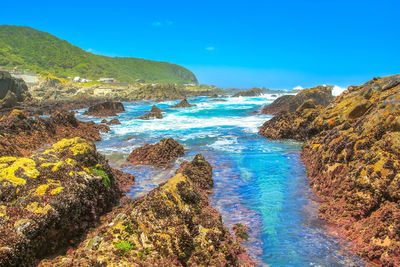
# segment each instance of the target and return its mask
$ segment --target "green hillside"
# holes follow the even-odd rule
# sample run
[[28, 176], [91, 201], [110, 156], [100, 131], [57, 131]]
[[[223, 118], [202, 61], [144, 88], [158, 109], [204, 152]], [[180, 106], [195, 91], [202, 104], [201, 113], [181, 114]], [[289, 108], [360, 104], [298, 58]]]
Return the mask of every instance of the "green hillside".
[[0, 25], [0, 67], [13, 67], [17, 66], [24, 69], [29, 69], [41, 74], [52, 74], [61, 77], [71, 77], [78, 76], [91, 79], [97, 79], [103, 77], [111, 77], [123, 82], [132, 82], [139, 78], [149, 82], [180, 83], [198, 83], [195, 75], [189, 70], [178, 65], [165, 62], [146, 60], [138, 58], [118, 57], [110, 57], [93, 54], [56, 37], [48, 33], [39, 31], [28, 27], [20, 26], [16, 26]]

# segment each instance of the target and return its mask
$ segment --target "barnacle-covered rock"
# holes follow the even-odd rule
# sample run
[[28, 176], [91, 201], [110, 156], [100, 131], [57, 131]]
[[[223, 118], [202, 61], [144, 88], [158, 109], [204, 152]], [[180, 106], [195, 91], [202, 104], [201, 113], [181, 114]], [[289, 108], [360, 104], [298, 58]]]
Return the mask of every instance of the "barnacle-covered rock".
[[99, 216], [110, 210], [123, 194], [118, 187], [117, 177], [103, 156], [98, 153], [93, 143], [78, 137], [71, 139], [64, 139], [48, 148], [34, 154], [29, 157], [0, 157], [0, 266], [30, 266], [36, 264], [38, 259], [78, 242], [82, 235], [98, 220]]
[[115, 265], [122, 266], [239, 266], [252, 266], [253, 264], [248, 258], [244, 250], [235, 238], [231, 236], [227, 228], [223, 225], [220, 214], [209, 205], [208, 194], [213, 185], [212, 178], [212, 168], [202, 155], [196, 155], [192, 162], [184, 162], [173, 177], [153, 190], [148, 194], [125, 205], [115, 210], [99, 228], [92, 232], [84, 242], [80, 244], [78, 248], [64, 256], [42, 262], [39, 266], [111, 266]]

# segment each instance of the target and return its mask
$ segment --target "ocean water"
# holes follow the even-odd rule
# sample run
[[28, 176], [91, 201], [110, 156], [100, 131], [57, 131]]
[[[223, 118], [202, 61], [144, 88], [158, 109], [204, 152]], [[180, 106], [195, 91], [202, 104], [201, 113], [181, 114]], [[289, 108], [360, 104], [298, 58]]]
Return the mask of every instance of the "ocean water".
[[[104, 140], [96, 143], [98, 150], [109, 158], [112, 165], [136, 176], [136, 184], [129, 196], [135, 198], [148, 192], [162, 182], [166, 181], [175, 171], [183, 160], [190, 160], [198, 153], [202, 153], [213, 166], [213, 176], [215, 184], [210, 200], [212, 204], [222, 215], [224, 222], [230, 230], [234, 224], [239, 222], [250, 227], [249, 240], [243, 243], [251, 258], [260, 266], [361, 266], [365, 265], [361, 260], [345, 251], [346, 243], [328, 234], [326, 223], [317, 217], [318, 205], [309, 189], [304, 166], [300, 159], [301, 143], [290, 141], [272, 141], [257, 135], [258, 127], [272, 117], [265, 115], [257, 115], [252, 112], [260, 110], [261, 106], [272, 102], [277, 96], [266, 95], [258, 97], [223, 98], [227, 102], [215, 102], [206, 97], [188, 99], [195, 107], [175, 109], [168, 108], [179, 101], [166, 101], [158, 103], [146, 101], [124, 103], [126, 112], [117, 117], [122, 124], [111, 126], [111, 132], [103, 135]], [[125, 160], [133, 149], [148, 143], [155, 143], [170, 136], [185, 146], [186, 155], [178, 160], [170, 169], [159, 169], [148, 166], [134, 166], [127, 164]], [[153, 104], [164, 110], [164, 119], [146, 121], [134, 119], [150, 109]], [[99, 124], [100, 120], [81, 115], [85, 111], [80, 109], [78, 117], [83, 120], [93, 120]]]

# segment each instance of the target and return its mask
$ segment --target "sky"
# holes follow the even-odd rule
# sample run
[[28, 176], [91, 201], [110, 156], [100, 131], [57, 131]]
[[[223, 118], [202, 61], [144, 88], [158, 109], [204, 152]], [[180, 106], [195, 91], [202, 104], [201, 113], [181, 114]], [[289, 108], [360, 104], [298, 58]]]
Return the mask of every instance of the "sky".
[[298, 86], [308, 87], [320, 84], [332, 84], [345, 86], [362, 84], [376, 76], [384, 76], [400, 73], [400, 21], [397, 14], [400, 9], [400, 0], [329, 0], [233, 1], [204, 0], [182, 1], [153, 1], [149, 0], [133, 1], [110, 0], [84, 1], [29, 1], [2, 1], [2, 14], [0, 18], [0, 24], [29, 26], [38, 30], [45, 31], [93, 53], [110, 56], [126, 56], [171, 62], [188, 68], [194, 72], [200, 83], [216, 85], [222, 87], [250, 88], [256, 86], [276, 89], [291, 88]]

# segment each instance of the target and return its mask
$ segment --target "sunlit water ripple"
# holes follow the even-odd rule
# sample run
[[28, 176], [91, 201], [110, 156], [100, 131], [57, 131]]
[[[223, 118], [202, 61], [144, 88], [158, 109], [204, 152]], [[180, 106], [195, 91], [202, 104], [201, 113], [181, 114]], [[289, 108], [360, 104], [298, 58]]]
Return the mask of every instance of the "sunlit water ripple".
[[[259, 126], [270, 117], [251, 113], [259, 110], [261, 106], [272, 102], [276, 96], [266, 95], [261, 97], [225, 98], [226, 102], [214, 102], [204, 96], [191, 101], [196, 107], [177, 109], [168, 109], [178, 101], [167, 101], [156, 104], [165, 111], [163, 120], [142, 121], [134, 119], [150, 109], [154, 103], [148, 101], [124, 103], [127, 111], [118, 117], [122, 125], [111, 126], [111, 132], [103, 136], [104, 140], [97, 143], [98, 150], [109, 158], [112, 165], [136, 175], [136, 184], [130, 194], [133, 198], [143, 195], [171, 176], [182, 161], [192, 159], [196, 153], [201, 153], [209, 160], [213, 167], [215, 186], [210, 199], [211, 203], [222, 215], [224, 222], [230, 229], [237, 221], [250, 226], [249, 239], [244, 245], [252, 258], [261, 266], [364, 266], [361, 260], [345, 251], [343, 242], [326, 234], [326, 224], [317, 217], [317, 205], [310, 190], [304, 167], [300, 159], [301, 143], [289, 141], [273, 141], [262, 138], [257, 133]], [[136, 166], [126, 165], [125, 159], [133, 149], [148, 143], [154, 143], [165, 137], [172, 137], [185, 146], [187, 152], [185, 156], [177, 161], [173, 168], [163, 170], [146, 166]], [[101, 119], [95, 119], [81, 115], [84, 111], [80, 110], [78, 117], [84, 120], [93, 120], [99, 123]], [[129, 137], [134, 137], [128, 141], [123, 141]]]

